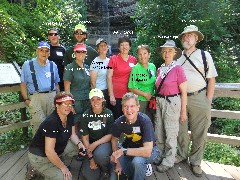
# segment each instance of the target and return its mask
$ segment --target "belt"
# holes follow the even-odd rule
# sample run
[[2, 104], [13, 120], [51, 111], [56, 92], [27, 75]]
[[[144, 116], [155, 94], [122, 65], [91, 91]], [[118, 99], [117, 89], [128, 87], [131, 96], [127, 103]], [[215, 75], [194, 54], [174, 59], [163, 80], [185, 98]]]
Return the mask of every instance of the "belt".
[[189, 93], [187, 93], [187, 96], [197, 95], [198, 94], [204, 90], [208, 88], [205, 87], [197, 91]]
[[157, 97], [164, 98], [165, 99], [170, 103], [172, 102], [167, 98], [172, 97], [174, 97], [180, 95], [182, 93], [177, 93], [179, 94], [168, 95], [166, 96], [158, 94]]
[[36, 93], [47, 93], [56, 92], [54, 91], [41, 91], [43, 92], [38, 92], [30, 93], [30, 95], [32, 95]]

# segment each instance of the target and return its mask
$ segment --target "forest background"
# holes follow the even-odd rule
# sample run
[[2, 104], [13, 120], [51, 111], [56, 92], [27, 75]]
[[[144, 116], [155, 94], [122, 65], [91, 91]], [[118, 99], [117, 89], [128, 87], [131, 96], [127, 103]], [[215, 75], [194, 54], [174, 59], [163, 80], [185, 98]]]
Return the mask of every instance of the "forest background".
[[[162, 63], [162, 59], [155, 53], [155, 48], [164, 43], [167, 38], [174, 39], [178, 47], [181, 47], [180, 41], [177, 39], [177, 35], [182, 32], [184, 27], [191, 24], [198, 26], [200, 30], [205, 36], [204, 40], [198, 44], [198, 47], [209, 51], [213, 57], [218, 73], [217, 82], [236, 83], [240, 83], [240, 59], [239, 55], [240, 39], [240, 5], [239, 0], [168, 0], [140, 0], [136, 2], [135, 14], [131, 17], [136, 26], [135, 30], [136, 38], [133, 39], [132, 54], [135, 55], [137, 45], [142, 44], [149, 44], [152, 53], [151, 60], [157, 67]], [[0, 0], [0, 63], [16, 61], [21, 66], [23, 62], [35, 56], [35, 52], [38, 40], [47, 40], [47, 29], [51, 27], [55, 27], [59, 29], [61, 36], [61, 41], [66, 47], [74, 42], [72, 35], [73, 27], [80, 22], [87, 22], [87, 9], [85, 0], [4, 0]], [[240, 147], [233, 147], [222, 144], [208, 143], [205, 152], [204, 159], [215, 162], [240, 166]], [[0, 155], [11, 151], [15, 151], [27, 146], [31, 138], [31, 128], [27, 137], [26, 137], [21, 130], [16, 130], [6, 133], [0, 135]], [[214, 118], [210, 130], [211, 133], [237, 136], [240, 137], [240, 120], [234, 119], [227, 119]], [[223, 109], [240, 111], [240, 100], [229, 98], [215, 98], [213, 108], [218, 109]], [[20, 112], [16, 111], [0, 112], [0, 125], [4, 125], [20, 121]], [[6, 93], [0, 95], [0, 104], [6, 104], [18, 101], [18, 93]]]

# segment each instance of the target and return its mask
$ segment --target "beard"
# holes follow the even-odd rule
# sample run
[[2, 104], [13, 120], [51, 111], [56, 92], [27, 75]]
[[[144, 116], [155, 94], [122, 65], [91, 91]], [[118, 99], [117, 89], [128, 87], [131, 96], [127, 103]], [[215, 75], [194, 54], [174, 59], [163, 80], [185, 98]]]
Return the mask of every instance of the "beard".
[[189, 42], [185, 41], [181, 43], [183, 44], [182, 45], [184, 49], [188, 50], [189, 49], [197, 43], [195, 42]]

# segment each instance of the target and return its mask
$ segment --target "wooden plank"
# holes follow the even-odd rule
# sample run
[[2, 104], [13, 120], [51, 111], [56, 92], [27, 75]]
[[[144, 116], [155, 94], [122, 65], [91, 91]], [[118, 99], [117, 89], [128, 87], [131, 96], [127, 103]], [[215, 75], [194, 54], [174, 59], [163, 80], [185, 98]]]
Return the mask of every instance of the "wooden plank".
[[[179, 176], [178, 172], [174, 166], [173, 168], [169, 169], [166, 173], [170, 180], [181, 180], [180, 176]], [[161, 179], [162, 177], [162, 173], [158, 173], [157, 179]]]
[[225, 165], [221, 164], [221, 165], [231, 176], [237, 180], [240, 180], [240, 172], [238, 171], [237, 170], [235, 166], [227, 165]]
[[17, 103], [13, 103], [5, 105], [0, 105], [0, 112], [6, 111], [10, 111], [13, 110], [27, 107], [25, 103], [23, 102], [19, 102]]
[[229, 136], [223, 135], [213, 134], [207, 133], [207, 141], [210, 142], [220, 143], [227, 144], [234, 146], [240, 146], [240, 137], [233, 136]]
[[214, 96], [217, 97], [225, 97], [240, 98], [240, 83], [216, 83], [215, 87], [215, 91]]
[[240, 111], [235, 111], [225, 110], [221, 110], [211, 109], [211, 117], [223, 118], [232, 119], [240, 119]]
[[207, 178], [211, 180], [220, 180], [220, 178], [216, 176], [216, 174], [212, 168], [204, 161], [201, 162], [201, 167]]
[[189, 179], [192, 179], [194, 175], [192, 173], [189, 167], [190, 166], [186, 166], [184, 164], [186, 163], [177, 163], [179, 164], [175, 164], [174, 166], [178, 173], [180, 177], [180, 179], [184, 180], [187, 179], [185, 180]]
[[218, 177], [224, 180], [226, 180], [235, 179], [230, 175], [232, 174], [230, 174], [226, 171], [224, 170], [226, 169], [222, 168], [221, 164], [217, 163], [213, 163], [213, 162], [206, 161], [207, 164], [211, 167]]
[[20, 156], [18, 156], [19, 158], [11, 167], [2, 177], [2, 179], [7, 179], [5, 180], [10, 179], [8, 180], [13, 179], [17, 176], [18, 178], [18, 173], [22, 170], [28, 161], [27, 156], [27, 151], [26, 149], [21, 151], [24, 153]]
[[30, 124], [30, 120], [26, 120], [26, 121], [15, 123], [8, 125], [0, 126], [0, 134], [3, 133], [13, 130], [29, 126]]
[[[27, 170], [27, 162], [20, 170], [17, 174], [13, 179], [14, 180], [21, 180], [19, 179], [24, 180], [25, 179]], [[27, 158], [26, 156], [25, 158]]]
[[5, 162], [1, 167], [0, 172], [0, 179], [2, 179], [2, 178], [14, 165], [14, 163], [15, 165], [17, 161], [25, 154], [27, 150], [25, 149], [26, 150], [22, 150], [17, 152], [13, 154], [13, 156], [6, 161]]
[[15, 153], [7, 153], [9, 154], [5, 154], [1, 156], [0, 157], [0, 168], [5, 162], [6, 161]]
[[167, 175], [166, 173], [160, 173], [156, 171], [156, 166], [152, 164], [153, 172], [153, 174], [149, 177], [146, 178], [146, 180], [161, 180], [159, 179], [164, 180], [169, 180], [170, 179]]
[[20, 85], [19, 84], [17, 85], [8, 86], [0, 87], [0, 93], [2, 93], [15, 92], [20, 91]]

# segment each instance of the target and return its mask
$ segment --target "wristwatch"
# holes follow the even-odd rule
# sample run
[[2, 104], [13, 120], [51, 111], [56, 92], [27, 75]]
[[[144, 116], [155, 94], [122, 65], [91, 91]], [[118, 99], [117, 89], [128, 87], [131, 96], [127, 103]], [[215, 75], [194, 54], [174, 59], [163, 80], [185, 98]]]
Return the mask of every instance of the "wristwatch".
[[127, 156], [127, 150], [129, 149], [123, 148], [123, 155], [126, 156]]

